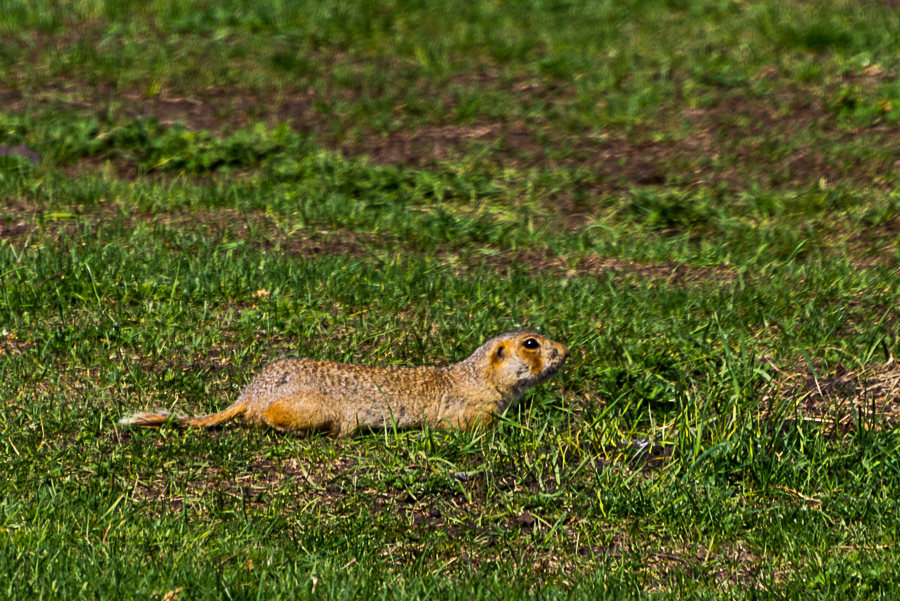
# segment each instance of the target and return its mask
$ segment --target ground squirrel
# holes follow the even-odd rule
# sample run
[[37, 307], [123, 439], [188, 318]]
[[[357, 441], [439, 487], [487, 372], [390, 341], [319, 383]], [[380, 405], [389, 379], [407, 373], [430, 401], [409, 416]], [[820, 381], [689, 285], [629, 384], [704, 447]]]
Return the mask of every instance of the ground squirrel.
[[234, 404], [219, 413], [201, 417], [171, 416], [166, 412], [139, 413], [119, 423], [145, 427], [158, 427], [172, 419], [182, 426], [214, 427], [238, 417], [282, 431], [302, 432], [322, 431], [343, 437], [362, 430], [392, 427], [468, 428], [488, 424], [526, 390], [543, 382], [558, 371], [568, 356], [568, 347], [533, 332], [509, 332], [488, 340], [464, 361], [445, 367], [370, 367], [301, 358], [284, 358], [271, 363], [248, 386]]

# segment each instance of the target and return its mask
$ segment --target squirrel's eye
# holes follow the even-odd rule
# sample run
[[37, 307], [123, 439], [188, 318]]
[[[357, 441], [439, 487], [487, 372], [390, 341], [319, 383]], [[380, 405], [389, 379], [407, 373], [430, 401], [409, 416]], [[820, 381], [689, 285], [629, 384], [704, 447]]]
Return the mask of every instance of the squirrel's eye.
[[536, 349], [540, 346], [537, 340], [533, 338], [528, 338], [523, 344], [523, 346], [527, 349]]

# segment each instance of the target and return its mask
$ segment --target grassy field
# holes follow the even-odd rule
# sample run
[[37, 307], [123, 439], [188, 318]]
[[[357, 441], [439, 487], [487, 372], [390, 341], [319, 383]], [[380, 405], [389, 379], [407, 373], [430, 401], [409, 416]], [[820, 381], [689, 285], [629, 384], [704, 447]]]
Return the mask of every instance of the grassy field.
[[[900, 14], [892, 2], [712, 0], [543, 1], [511, 2], [196, 0], [180, 2], [0, 0], [0, 598], [191, 599], [622, 599], [894, 599], [900, 596], [900, 334], [900, 145]], [[237, 426], [215, 431], [135, 431], [116, 424], [126, 414], [157, 407], [193, 415], [223, 409], [267, 362], [284, 355], [380, 364], [445, 364], [463, 358], [488, 337], [522, 327], [536, 328], [574, 350], [563, 372], [510, 408], [495, 431], [378, 433], [348, 439], [304, 438]]]

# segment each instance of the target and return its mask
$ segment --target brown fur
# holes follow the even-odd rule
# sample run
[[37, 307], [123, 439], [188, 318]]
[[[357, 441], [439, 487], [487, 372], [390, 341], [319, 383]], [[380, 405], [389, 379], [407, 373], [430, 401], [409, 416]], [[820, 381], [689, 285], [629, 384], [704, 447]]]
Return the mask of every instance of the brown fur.
[[303, 432], [322, 431], [345, 437], [361, 430], [391, 426], [413, 428], [427, 425], [432, 428], [467, 428], [488, 424], [528, 389], [541, 383], [558, 371], [568, 355], [567, 347], [533, 332], [511, 332], [487, 341], [465, 360], [447, 367], [369, 367], [300, 358], [279, 360], [269, 364], [243, 392], [234, 404], [221, 412], [203, 417], [171, 416], [165, 412], [143, 413], [124, 419], [120, 423], [144, 427], [158, 427], [172, 420], [180, 426], [215, 427], [238, 417], [283, 431]]

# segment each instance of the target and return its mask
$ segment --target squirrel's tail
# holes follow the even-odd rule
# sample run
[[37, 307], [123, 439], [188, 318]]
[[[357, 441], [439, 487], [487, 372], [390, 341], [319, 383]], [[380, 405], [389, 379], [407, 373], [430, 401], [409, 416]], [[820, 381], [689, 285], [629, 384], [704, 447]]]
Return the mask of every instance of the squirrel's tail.
[[174, 416], [165, 411], [155, 412], [142, 412], [121, 420], [120, 424], [151, 428], [157, 428], [173, 420], [180, 427], [192, 426], [197, 427], [210, 428], [220, 425], [244, 414], [249, 405], [248, 401], [240, 400], [219, 413], [198, 417]]

